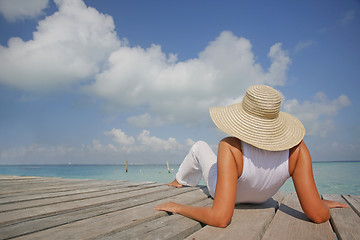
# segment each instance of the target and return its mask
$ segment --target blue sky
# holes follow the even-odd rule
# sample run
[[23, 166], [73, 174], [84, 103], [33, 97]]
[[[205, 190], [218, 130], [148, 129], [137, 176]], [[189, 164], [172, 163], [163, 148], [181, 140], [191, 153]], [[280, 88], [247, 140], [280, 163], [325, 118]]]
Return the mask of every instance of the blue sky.
[[194, 141], [205, 140], [216, 150], [217, 142], [226, 135], [215, 128], [209, 117], [208, 108], [212, 106], [223, 106], [240, 101], [247, 87], [256, 84], [267, 84], [279, 90], [283, 97], [282, 111], [291, 113], [302, 121], [306, 129], [305, 140], [315, 161], [331, 161], [360, 160], [360, 98], [359, 94], [360, 58], [360, 1], [278, 1], [178, 1], [54, 0], [0, 0], [0, 164], [122, 164], [126, 161], [133, 163], [180, 163]]

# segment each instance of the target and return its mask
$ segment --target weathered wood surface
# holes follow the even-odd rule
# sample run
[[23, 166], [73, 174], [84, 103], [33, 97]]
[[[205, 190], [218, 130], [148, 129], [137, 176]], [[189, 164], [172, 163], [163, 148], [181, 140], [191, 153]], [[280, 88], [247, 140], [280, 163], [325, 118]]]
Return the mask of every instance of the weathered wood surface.
[[268, 226], [272, 220], [278, 208], [284, 197], [284, 193], [277, 193], [274, 197], [263, 204], [237, 204], [235, 208], [231, 222], [227, 228], [223, 229], [210, 226], [206, 226], [202, 229], [195, 233], [191, 235], [187, 238], [188, 240], [197, 239], [222, 239], [226, 240], [233, 239], [242, 239], [247, 240], [256, 239], [260, 239], [265, 232]]
[[224, 229], [206, 226], [198, 222], [179, 215], [170, 215], [165, 212], [154, 211], [154, 206], [167, 201], [173, 201], [196, 206], [211, 206], [213, 200], [206, 194], [206, 189], [199, 187], [186, 187], [178, 189], [169, 187], [165, 184], [149, 183], [135, 183], [123, 181], [108, 181], [30, 177], [0, 176], [0, 239], [281, 239], [345, 239], [360, 239], [360, 196], [323, 195], [324, 199], [341, 201], [351, 206], [347, 209], [332, 209], [330, 222], [315, 224], [306, 219], [295, 194], [278, 193], [271, 199], [262, 205], [242, 204], [236, 205], [231, 223]]
[[273, 220], [269, 226], [262, 239], [264, 240], [281, 239], [313, 239], [311, 240], [320, 239], [336, 239], [329, 221], [321, 224], [315, 224], [307, 219], [305, 215], [302, 210], [295, 193], [287, 195], [287, 196], [282, 203]]
[[[343, 196], [343, 198], [337, 195], [324, 195], [323, 198], [325, 199], [337, 201], [350, 205], [350, 207], [346, 209], [331, 209], [331, 221], [339, 240], [360, 239], [360, 218], [358, 214], [359, 212], [359, 196]], [[353, 210], [356, 209], [356, 211]]]

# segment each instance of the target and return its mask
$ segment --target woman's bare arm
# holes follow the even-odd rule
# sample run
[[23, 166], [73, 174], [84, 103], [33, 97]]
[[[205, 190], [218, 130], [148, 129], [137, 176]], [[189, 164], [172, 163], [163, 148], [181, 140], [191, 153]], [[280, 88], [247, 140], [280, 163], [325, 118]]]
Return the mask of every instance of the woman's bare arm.
[[213, 203], [212, 207], [196, 207], [170, 202], [155, 207], [155, 210], [161, 210], [181, 214], [185, 216], [199, 221], [212, 226], [221, 227], [226, 227], [232, 218], [235, 204], [237, 181], [239, 175], [234, 154], [234, 148], [231, 143], [232, 139], [230, 138], [226, 138], [219, 143], [217, 168], [217, 184]]
[[292, 174], [292, 177], [298, 198], [302, 208], [307, 217], [312, 221], [316, 223], [321, 223], [327, 221], [330, 217], [330, 213], [329, 208], [334, 207], [348, 207], [342, 203], [330, 201], [325, 201], [321, 200], [320, 196], [316, 187], [315, 181], [313, 175], [312, 166], [312, 162], [310, 154], [306, 144], [302, 141], [295, 150], [295, 154], [297, 157], [296, 165]]

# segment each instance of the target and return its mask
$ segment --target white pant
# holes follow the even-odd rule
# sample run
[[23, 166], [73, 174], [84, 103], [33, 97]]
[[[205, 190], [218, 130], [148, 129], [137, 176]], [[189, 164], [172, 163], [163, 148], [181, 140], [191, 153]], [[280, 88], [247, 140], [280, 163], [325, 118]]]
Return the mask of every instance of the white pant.
[[206, 142], [202, 141], [197, 141], [192, 147], [180, 166], [178, 171], [176, 175], [176, 179], [180, 184], [190, 186], [194, 186], [198, 185], [202, 177], [203, 177], [208, 189], [211, 196], [214, 197], [216, 185], [217, 175], [217, 157], [210, 147]]

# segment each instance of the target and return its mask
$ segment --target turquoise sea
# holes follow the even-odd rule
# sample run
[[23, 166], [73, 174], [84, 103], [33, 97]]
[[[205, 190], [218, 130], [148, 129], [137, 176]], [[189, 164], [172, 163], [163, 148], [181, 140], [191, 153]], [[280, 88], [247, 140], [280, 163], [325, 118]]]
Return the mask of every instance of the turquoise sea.
[[[0, 175], [34, 176], [49, 177], [74, 178], [83, 179], [114, 180], [126, 180], [134, 182], [150, 182], [167, 183], [173, 180], [178, 169], [179, 165], [170, 165], [170, 169], [171, 173], [169, 173], [166, 164], [160, 165], [146, 164], [148, 165], [128, 165], [128, 172], [125, 171], [125, 165], [0, 165]], [[345, 194], [360, 195], [360, 161], [354, 162], [317, 162], [313, 163], [313, 168], [315, 179], [318, 189], [321, 194]], [[287, 192], [295, 192], [291, 179], [289, 179], [281, 189]]]

